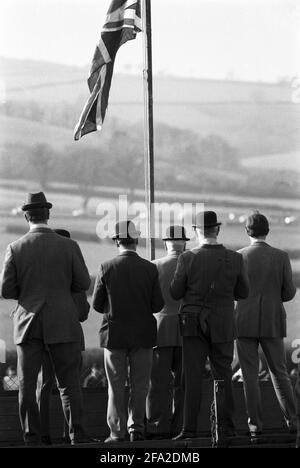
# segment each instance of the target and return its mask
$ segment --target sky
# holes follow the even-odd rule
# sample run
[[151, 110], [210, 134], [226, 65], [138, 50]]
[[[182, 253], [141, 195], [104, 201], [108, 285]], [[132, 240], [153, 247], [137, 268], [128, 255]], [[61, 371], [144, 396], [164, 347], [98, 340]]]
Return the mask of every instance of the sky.
[[[300, 77], [300, 0], [152, 0], [153, 69], [155, 74], [160, 74], [220, 79], [228, 78], [242, 80], [275, 82], [282, 77]], [[89, 67], [106, 15], [110, 0], [8, 0], [2, 2], [0, 20], [0, 56], [47, 61]], [[116, 71], [136, 72], [141, 69], [143, 62], [142, 34], [139, 34], [137, 40], [127, 43], [119, 50], [115, 67]]]

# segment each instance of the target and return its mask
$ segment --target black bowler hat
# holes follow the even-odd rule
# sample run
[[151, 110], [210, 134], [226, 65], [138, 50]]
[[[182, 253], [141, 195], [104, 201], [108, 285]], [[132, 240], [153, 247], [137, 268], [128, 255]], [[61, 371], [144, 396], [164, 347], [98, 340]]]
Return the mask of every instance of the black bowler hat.
[[22, 209], [24, 211], [32, 210], [33, 209], [48, 208], [48, 209], [52, 208], [52, 204], [47, 201], [44, 193], [42, 192], [38, 192], [40, 193], [28, 193], [26, 202], [23, 204]]
[[71, 238], [70, 232], [64, 229], [54, 229], [54, 232], [62, 236], [67, 238]]
[[249, 216], [248, 217], [246, 221], [245, 227], [248, 234], [248, 235], [252, 237], [263, 236], [267, 235], [269, 232], [269, 223], [266, 217], [258, 211], [255, 211], [254, 213]]
[[196, 217], [195, 224], [192, 224], [193, 228], [206, 228], [218, 226], [222, 224], [221, 222], [218, 222], [216, 213], [213, 211], [204, 211], [196, 214]]
[[186, 232], [184, 227], [179, 225], [172, 225], [168, 227], [166, 231], [166, 236], [161, 240], [166, 241], [173, 241], [180, 240], [189, 241], [190, 239], [186, 237]]
[[135, 224], [130, 220], [127, 220], [116, 223], [115, 229], [115, 232], [112, 238], [113, 240], [120, 239], [131, 239], [129, 238], [135, 239], [140, 236], [141, 232], [137, 230]]

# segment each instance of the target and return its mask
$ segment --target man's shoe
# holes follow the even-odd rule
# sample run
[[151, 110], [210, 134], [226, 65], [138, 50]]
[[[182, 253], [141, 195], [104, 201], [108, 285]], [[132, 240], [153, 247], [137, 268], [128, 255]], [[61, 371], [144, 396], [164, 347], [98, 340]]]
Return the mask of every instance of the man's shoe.
[[299, 432], [296, 439], [296, 443], [295, 448], [300, 448], [300, 436]]
[[119, 443], [124, 442], [125, 439], [120, 437], [112, 437], [111, 436], [107, 437], [104, 441], [104, 443], [112, 444], [115, 443]]
[[130, 442], [143, 441], [145, 439], [142, 433], [138, 432], [133, 432], [131, 433], [130, 434]]
[[238, 436], [236, 431], [232, 428], [226, 428], [228, 429], [221, 430], [220, 433], [220, 437], [222, 437], [226, 439], [233, 439], [237, 437]]
[[42, 445], [52, 445], [52, 441], [49, 435], [45, 436], [42, 436], [41, 439]]
[[262, 431], [249, 431], [250, 439], [251, 443], [256, 444], [258, 443], [261, 438], [262, 435]]
[[186, 431], [182, 431], [181, 433], [174, 437], [173, 438], [172, 440], [176, 441], [189, 439], [198, 437], [196, 432]]
[[288, 425], [288, 430], [290, 434], [296, 434], [297, 432], [297, 426], [295, 425], [290, 425], [289, 427]]
[[171, 438], [169, 433], [148, 433], [146, 437], [147, 440], [162, 440], [169, 439]]
[[248, 436], [253, 437], [261, 436], [262, 435], [262, 431], [260, 430], [250, 430], [252, 431], [248, 431], [247, 434]]
[[91, 444], [100, 443], [100, 440], [95, 438], [92, 438], [88, 436], [84, 436], [73, 440], [71, 440], [71, 445], [84, 444]]
[[70, 438], [68, 437], [70, 436], [63, 436], [62, 439], [63, 443], [66, 444], [70, 444], [71, 442]]

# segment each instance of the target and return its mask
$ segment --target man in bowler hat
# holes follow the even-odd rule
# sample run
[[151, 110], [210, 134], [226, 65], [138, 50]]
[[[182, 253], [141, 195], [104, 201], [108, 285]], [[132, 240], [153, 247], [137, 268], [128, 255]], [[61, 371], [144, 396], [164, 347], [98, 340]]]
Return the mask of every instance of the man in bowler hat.
[[199, 247], [183, 253], [178, 260], [176, 272], [170, 288], [171, 295], [177, 300], [182, 299], [180, 315], [183, 344], [183, 362], [185, 381], [185, 393], [183, 427], [181, 433], [174, 439], [178, 440], [197, 437], [197, 425], [202, 396], [202, 385], [206, 359], [209, 357], [214, 380], [224, 380], [224, 403], [218, 416], [218, 423], [220, 430], [220, 435], [225, 438], [235, 435], [233, 418], [234, 406], [232, 387], [232, 371], [231, 366], [233, 358], [234, 340], [234, 300], [248, 297], [248, 280], [241, 254], [237, 253], [226, 248], [217, 241], [221, 223], [217, 219], [216, 213], [212, 211], [205, 211], [196, 215], [196, 222], [194, 226], [199, 242]]
[[173, 299], [170, 294], [170, 285], [176, 269], [178, 257], [185, 250], [186, 242], [190, 240], [186, 236], [184, 226], [172, 225], [167, 229], [166, 236], [163, 240], [167, 251], [167, 255], [159, 259], [153, 261], [158, 270], [160, 284], [165, 303], [164, 308], [155, 316], [157, 323], [157, 344], [153, 351], [153, 361], [149, 393], [147, 399], [147, 420], [148, 438], [157, 439], [167, 438], [171, 435], [178, 434], [182, 426], [183, 402], [182, 367], [182, 342], [179, 330], [179, 321], [178, 317], [180, 302]]
[[250, 240], [250, 245], [240, 250], [247, 266], [250, 284], [250, 292], [247, 299], [239, 301], [236, 312], [237, 334], [237, 346], [238, 356], [242, 371], [248, 416], [248, 424], [251, 437], [256, 438], [262, 431], [262, 414], [261, 399], [258, 376], [259, 366], [259, 346], [261, 347], [266, 358], [275, 392], [287, 425], [291, 432], [296, 432], [296, 423], [295, 404], [291, 382], [287, 371], [285, 359], [284, 337], [286, 336], [286, 314], [282, 303], [291, 300], [295, 295], [296, 289], [293, 283], [291, 266], [287, 252], [271, 247], [265, 240], [269, 232], [269, 224], [267, 218], [259, 212], [255, 212], [247, 218], [245, 228]]
[[90, 284], [90, 278], [80, 249], [76, 242], [61, 236], [48, 227], [49, 211], [53, 205], [47, 201], [43, 192], [29, 194], [22, 208], [29, 226], [29, 232], [8, 246], [3, 268], [1, 286], [1, 294], [4, 298], [17, 300], [18, 304], [13, 312], [14, 332], [14, 339], [17, 347], [19, 387], [19, 412], [25, 445], [38, 445], [41, 440], [41, 433], [39, 411], [36, 398], [37, 377], [42, 365], [45, 349], [49, 352], [54, 368], [65, 416], [69, 425], [69, 434], [72, 444], [86, 440], [82, 425], [82, 399], [79, 381], [79, 365], [81, 357], [81, 348], [82, 332], [72, 294], [87, 290]]
[[[110, 435], [104, 442], [111, 443], [124, 441], [127, 428], [130, 435], [130, 441], [144, 440], [144, 424], [146, 405], [146, 398], [148, 393], [152, 362], [153, 347], [156, 343], [156, 321], [153, 315], [163, 308], [164, 303], [159, 283], [157, 268], [150, 262], [140, 257], [136, 251], [139, 233], [136, 229], [134, 223], [128, 220], [117, 223], [115, 233], [113, 237], [119, 252], [117, 256], [101, 265], [96, 280], [92, 303], [95, 310], [104, 315], [100, 330], [100, 346], [104, 348], [104, 362], [108, 383], [108, 395], [107, 422], [110, 429]], [[125, 385], [129, 371], [129, 393], [128, 408], [125, 404]]]

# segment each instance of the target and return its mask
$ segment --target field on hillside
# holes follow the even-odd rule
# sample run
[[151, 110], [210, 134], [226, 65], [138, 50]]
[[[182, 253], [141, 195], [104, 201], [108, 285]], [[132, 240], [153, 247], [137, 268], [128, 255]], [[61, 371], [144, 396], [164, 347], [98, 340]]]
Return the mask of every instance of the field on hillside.
[[[213, 134], [220, 135], [238, 150], [241, 158], [277, 153], [289, 153], [300, 147], [300, 105], [292, 102], [292, 89], [288, 83], [275, 84], [242, 82], [223, 80], [201, 80], [154, 76], [154, 123], [162, 123], [181, 129], [193, 130], [201, 137]], [[39, 62], [0, 58], [1, 77], [5, 85], [5, 100], [16, 103], [29, 102], [39, 105], [67, 107], [69, 103], [78, 108], [74, 113], [74, 125], [76, 124], [88, 94], [86, 79], [88, 71], [82, 68]], [[105, 135], [105, 129], [115, 124], [116, 119], [127, 123], [144, 122], [142, 77], [131, 75], [114, 75], [110, 95], [108, 111], [101, 135]], [[67, 130], [51, 125], [39, 124], [1, 116], [0, 121], [1, 128], [0, 145], [5, 141], [14, 143], [18, 141], [47, 142], [55, 148], [72, 144], [72, 128]], [[97, 145], [99, 133], [95, 133], [76, 144], [84, 148], [86, 140], [91, 145]]]
[[1, 146], [8, 144], [18, 145], [18, 142], [25, 145], [31, 146], [37, 143], [44, 143], [50, 145], [55, 150], [62, 151], [65, 146], [69, 146], [76, 145], [81, 148], [84, 153], [84, 147], [97, 147], [99, 144], [99, 140], [104, 137], [104, 132], [96, 132], [92, 139], [84, 139], [79, 142], [75, 142], [73, 138], [73, 129], [64, 128], [59, 126], [51, 125], [49, 123], [37, 122], [15, 117], [11, 117], [0, 114], [0, 124], [1, 128], [0, 135], [0, 150], [1, 152]]
[[[162, 123], [179, 128], [190, 130], [203, 137], [213, 134], [221, 136], [233, 146], [239, 150], [239, 157], [243, 160], [244, 158], [282, 152], [287, 153], [300, 147], [300, 105], [270, 103], [266, 104], [228, 104], [224, 105], [214, 104], [198, 104], [156, 103], [154, 107], [155, 113], [154, 123]], [[129, 104], [125, 106], [111, 102], [106, 120], [106, 124], [101, 132], [96, 132], [78, 142], [73, 142], [73, 129], [64, 128], [43, 122], [35, 122], [21, 118], [5, 116], [0, 114], [0, 151], [2, 145], [9, 143], [15, 144], [19, 142], [23, 144], [46, 143], [58, 150], [62, 150], [66, 146], [74, 145], [83, 149], [87, 146], [97, 147], [116, 118], [128, 124], [143, 123], [143, 109], [141, 104]], [[78, 115], [74, 115], [74, 127], [78, 119], [81, 111], [78, 107]], [[278, 158], [277, 166], [285, 168], [285, 162], [283, 157], [281, 166]]]
[[243, 159], [242, 164], [245, 168], [256, 168], [286, 170], [295, 171], [300, 172], [300, 151], [286, 154], [260, 155], [260, 156], [247, 158]]

